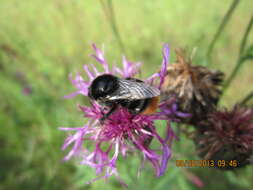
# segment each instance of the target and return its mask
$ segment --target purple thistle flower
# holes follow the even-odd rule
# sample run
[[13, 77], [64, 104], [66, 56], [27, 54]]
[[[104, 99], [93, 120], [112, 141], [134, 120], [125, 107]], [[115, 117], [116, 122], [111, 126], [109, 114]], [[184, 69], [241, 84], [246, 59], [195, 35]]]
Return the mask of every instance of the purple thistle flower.
[[[77, 128], [60, 128], [60, 130], [75, 132], [67, 138], [62, 148], [64, 150], [73, 143], [73, 149], [65, 156], [64, 160], [68, 160], [73, 156], [81, 157], [81, 163], [96, 169], [96, 173], [99, 177], [91, 181], [97, 180], [102, 177], [105, 178], [114, 175], [123, 183], [119, 176], [116, 166], [116, 161], [121, 154], [124, 158], [129, 151], [133, 151], [137, 150], [143, 154], [143, 159], [150, 161], [156, 172], [156, 176], [160, 176], [164, 174], [166, 170], [168, 161], [171, 156], [171, 151], [170, 146], [175, 136], [170, 125], [170, 121], [173, 120], [174, 116], [184, 116], [183, 113], [177, 112], [177, 108], [174, 104], [175, 100], [171, 99], [159, 104], [160, 111], [150, 115], [144, 115], [140, 114], [134, 115], [129, 112], [126, 108], [121, 107], [111, 114], [109, 118], [102, 124], [98, 120], [103, 117], [103, 110], [100, 105], [96, 104], [95, 102], [91, 102], [91, 106], [79, 106], [80, 110], [84, 112], [84, 117], [88, 119], [88, 121], [84, 126]], [[140, 63], [135, 64], [129, 61], [124, 57], [122, 61], [123, 69], [115, 66], [110, 70], [107, 62], [102, 51], [94, 45], [92, 46], [96, 53], [92, 56], [101, 64], [104, 70], [103, 72], [99, 72], [94, 65], [84, 65], [83, 67], [90, 81], [85, 81], [79, 74], [74, 78], [70, 79], [72, 83], [77, 89], [77, 91], [65, 97], [68, 98], [80, 94], [87, 96], [88, 94], [88, 88], [93, 80], [93, 79], [102, 74], [107, 73], [115, 75], [118, 74], [123, 78], [132, 77], [139, 72]], [[161, 71], [154, 74], [148, 79], [145, 82], [149, 83], [155, 80], [159, 80], [157, 87], [160, 89], [166, 74], [166, 69], [169, 59], [169, 49], [168, 45], [165, 45], [163, 51], [163, 59]], [[167, 130], [164, 139], [159, 135], [153, 122], [157, 120], [165, 120], [167, 124], [165, 126]], [[159, 151], [150, 148], [150, 144], [152, 140], [157, 140], [161, 145]], [[85, 148], [86, 143], [93, 144], [93, 150]]]
[[221, 169], [234, 169], [237, 167], [242, 167], [249, 164], [251, 154], [253, 154], [253, 108], [240, 106], [241, 105], [235, 105], [232, 110], [218, 110], [214, 112], [209, 114], [206, 120], [199, 122], [198, 127], [198, 131], [196, 132], [195, 139], [196, 144], [199, 155], [205, 159], [218, 160], [236, 160], [237, 164], [235, 167], [228, 165]]

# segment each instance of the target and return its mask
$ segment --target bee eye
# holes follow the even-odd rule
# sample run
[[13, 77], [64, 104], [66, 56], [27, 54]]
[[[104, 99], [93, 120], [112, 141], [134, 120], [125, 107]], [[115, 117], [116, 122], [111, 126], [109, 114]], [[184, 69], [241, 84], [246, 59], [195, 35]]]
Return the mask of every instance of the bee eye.
[[110, 92], [113, 86], [113, 82], [111, 81], [105, 81], [107, 80], [103, 81], [101, 79], [97, 85], [98, 90], [99, 92], [107, 94], [109, 92]]

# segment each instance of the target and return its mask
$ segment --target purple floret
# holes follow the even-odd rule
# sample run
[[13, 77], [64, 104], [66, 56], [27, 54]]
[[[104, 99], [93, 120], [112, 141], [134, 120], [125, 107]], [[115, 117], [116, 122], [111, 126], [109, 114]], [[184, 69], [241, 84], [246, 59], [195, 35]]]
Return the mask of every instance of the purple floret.
[[[121, 181], [116, 166], [117, 160], [120, 155], [126, 158], [127, 152], [134, 151], [141, 152], [144, 160], [149, 160], [155, 169], [156, 176], [161, 176], [166, 172], [168, 161], [171, 156], [171, 144], [175, 136], [169, 123], [177, 116], [188, 116], [183, 113], [177, 112], [175, 100], [171, 99], [160, 103], [159, 106], [160, 111], [150, 115], [144, 115], [140, 114], [134, 115], [130, 113], [127, 109], [120, 107], [110, 115], [110, 117], [102, 123], [98, 120], [103, 117], [103, 111], [102, 107], [94, 102], [89, 106], [79, 106], [79, 109], [84, 113], [84, 117], [87, 118], [87, 122], [82, 127], [74, 128], [60, 128], [60, 130], [69, 131], [71, 134], [65, 141], [63, 148], [64, 149], [73, 144], [72, 150], [65, 156], [64, 160], [69, 160], [72, 156], [77, 156], [81, 158], [81, 163], [89, 166], [95, 169], [98, 176], [95, 180], [108, 177], [114, 175]], [[130, 77], [134, 77], [139, 71], [141, 64], [128, 61], [124, 56], [122, 60], [123, 68], [113, 67], [111, 71], [102, 51], [93, 45], [95, 52], [92, 56], [102, 65], [104, 72], [99, 72], [94, 65], [84, 65], [83, 67], [90, 81], [84, 80], [79, 73], [75, 78], [70, 79], [77, 91], [65, 97], [72, 97], [78, 94], [88, 96], [88, 89], [93, 79], [102, 74], [107, 73], [119, 76], [123, 78]], [[160, 89], [166, 75], [166, 70], [169, 60], [169, 48], [166, 44], [163, 49], [163, 60], [160, 72], [154, 74], [144, 82], [150, 83], [159, 80], [157, 87]], [[154, 122], [157, 120], [165, 120], [166, 124], [166, 133], [164, 139], [159, 135]], [[157, 140], [160, 144], [160, 150], [155, 150], [150, 147], [150, 141]], [[93, 148], [87, 148], [88, 144], [93, 144]]]

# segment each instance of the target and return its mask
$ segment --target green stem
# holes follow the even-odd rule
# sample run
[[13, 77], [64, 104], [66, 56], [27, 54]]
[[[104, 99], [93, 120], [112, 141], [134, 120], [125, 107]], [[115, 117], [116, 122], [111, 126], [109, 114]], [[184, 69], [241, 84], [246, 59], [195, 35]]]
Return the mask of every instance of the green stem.
[[242, 40], [240, 47], [239, 54], [242, 55], [244, 51], [247, 41], [249, 34], [253, 24], [253, 13], [252, 15], [248, 25]]
[[253, 96], [253, 91], [251, 92], [244, 98], [243, 99], [240, 103], [240, 105], [245, 105]]
[[238, 58], [235, 66], [225, 83], [223, 89], [223, 95], [224, 93], [230, 85], [233, 80], [236, 76], [240, 68], [245, 61], [249, 59], [249, 56], [243, 56], [245, 47], [246, 46], [248, 37], [251, 29], [253, 25], [253, 13], [251, 17], [251, 18], [244, 33], [242, 41], [240, 46]]
[[224, 94], [224, 93], [230, 85], [233, 79], [234, 79], [238, 72], [241, 66], [243, 61], [241, 60], [243, 59], [238, 58], [238, 59], [234, 68], [230, 74], [228, 78], [225, 82], [223, 88], [222, 94]]
[[219, 26], [219, 27], [215, 34], [213, 39], [210, 44], [207, 51], [207, 57], [210, 58], [212, 52], [215, 44], [220, 35], [224, 29], [227, 23], [232, 15], [232, 14], [237, 6], [240, 0], [234, 0], [231, 4], [228, 10], [223, 18], [223, 19], [220, 25]]
[[121, 37], [116, 23], [114, 7], [113, 6], [112, 0], [107, 0], [107, 5], [102, 1], [104, 0], [100, 0], [100, 2], [104, 10], [104, 12], [106, 16], [109, 21], [113, 32], [115, 37], [116, 37], [117, 41], [119, 45], [119, 46], [124, 53], [125, 51], [125, 47], [124, 45]]

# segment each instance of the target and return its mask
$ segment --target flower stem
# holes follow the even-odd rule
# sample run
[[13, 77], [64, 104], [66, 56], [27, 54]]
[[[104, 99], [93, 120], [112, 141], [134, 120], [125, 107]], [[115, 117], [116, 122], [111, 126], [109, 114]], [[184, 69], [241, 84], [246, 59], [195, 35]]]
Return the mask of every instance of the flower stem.
[[125, 47], [124, 45], [121, 37], [116, 23], [114, 7], [113, 6], [112, 0], [107, 0], [107, 6], [104, 1], [105, 0], [100, 0], [100, 2], [103, 8], [104, 12], [106, 16], [109, 21], [110, 24], [115, 37], [116, 37], [117, 41], [119, 45], [119, 46], [124, 53], [125, 51]]
[[253, 91], [251, 92], [244, 98], [243, 99], [240, 103], [240, 105], [244, 105], [248, 103], [247, 102], [253, 97]]
[[247, 27], [245, 33], [241, 42], [239, 53], [239, 55], [242, 55], [244, 51], [247, 41], [249, 34], [253, 24], [253, 13], [251, 17], [251, 18]]
[[207, 57], [210, 58], [212, 52], [215, 44], [217, 40], [221, 34], [230, 18], [232, 15], [232, 14], [237, 6], [240, 0], [234, 0], [231, 4], [228, 10], [223, 18], [223, 19], [220, 25], [219, 26], [219, 27], [215, 34], [213, 39], [210, 44], [207, 51]]
[[230, 85], [233, 80], [236, 76], [240, 68], [244, 62], [250, 58], [252, 57], [250, 56], [244, 55], [245, 45], [246, 47], [248, 37], [251, 29], [253, 25], [253, 13], [251, 17], [251, 18], [244, 33], [241, 43], [240, 47], [239, 52], [238, 58], [235, 66], [233, 70], [226, 81], [225, 82], [223, 89], [223, 95], [224, 93]]

